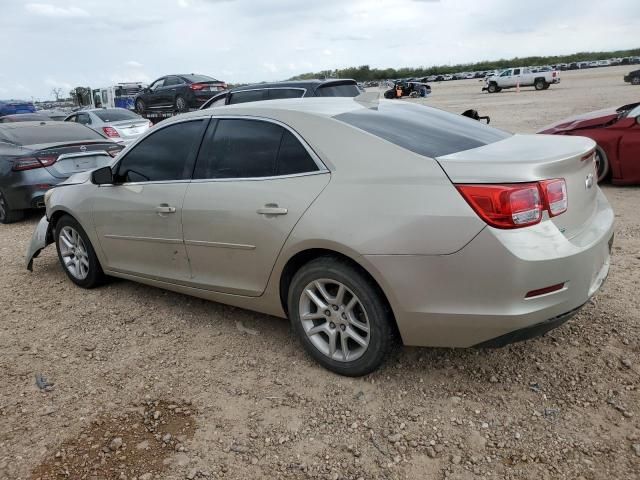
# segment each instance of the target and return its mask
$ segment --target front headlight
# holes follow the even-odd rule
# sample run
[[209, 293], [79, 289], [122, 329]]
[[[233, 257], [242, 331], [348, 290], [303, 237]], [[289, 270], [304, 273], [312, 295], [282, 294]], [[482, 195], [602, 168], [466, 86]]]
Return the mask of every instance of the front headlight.
[[44, 199], [45, 207], [47, 207], [48, 209], [49, 200], [54, 190], [53, 188], [48, 190], [47, 190], [44, 195]]

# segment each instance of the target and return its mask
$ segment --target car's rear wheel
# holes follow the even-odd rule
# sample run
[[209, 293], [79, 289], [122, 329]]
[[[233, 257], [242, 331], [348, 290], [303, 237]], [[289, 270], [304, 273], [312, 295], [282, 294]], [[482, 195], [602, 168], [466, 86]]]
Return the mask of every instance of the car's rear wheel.
[[2, 192], [0, 190], [0, 223], [5, 224], [13, 223], [22, 220], [24, 217], [24, 210], [15, 210], [11, 209], [8, 201]]
[[606, 180], [609, 174], [610, 168], [608, 158], [605, 152], [599, 147], [597, 147], [595, 153], [598, 182], [602, 182]]
[[141, 99], [137, 99], [135, 103], [135, 109], [137, 113], [141, 114], [145, 113], [146, 107], [145, 102]]
[[65, 215], [56, 222], [55, 233], [55, 239], [59, 260], [65, 272], [72, 282], [81, 287], [89, 289], [97, 286], [103, 282], [104, 278], [104, 274], [91, 243], [86, 233], [78, 222], [69, 215]]
[[379, 367], [392, 344], [392, 316], [378, 288], [355, 267], [335, 257], [322, 257], [307, 263], [293, 277], [288, 294], [288, 309], [293, 328], [309, 354], [324, 367], [338, 374], [349, 376], [360, 376], [368, 374]]
[[185, 98], [179, 95], [178, 95], [175, 100], [175, 107], [178, 112], [187, 112], [188, 110], [188, 104]]
[[544, 79], [537, 79], [534, 84], [535, 89], [539, 91], [545, 89], [545, 87], [547, 84]]

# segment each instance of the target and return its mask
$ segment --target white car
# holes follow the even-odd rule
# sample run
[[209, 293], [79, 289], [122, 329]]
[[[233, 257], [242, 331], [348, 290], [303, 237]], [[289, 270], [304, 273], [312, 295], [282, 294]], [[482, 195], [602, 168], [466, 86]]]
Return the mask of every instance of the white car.
[[144, 118], [129, 110], [122, 108], [97, 108], [78, 111], [66, 117], [63, 121], [79, 123], [88, 127], [106, 137], [125, 146], [131, 143], [153, 126], [152, 122]]

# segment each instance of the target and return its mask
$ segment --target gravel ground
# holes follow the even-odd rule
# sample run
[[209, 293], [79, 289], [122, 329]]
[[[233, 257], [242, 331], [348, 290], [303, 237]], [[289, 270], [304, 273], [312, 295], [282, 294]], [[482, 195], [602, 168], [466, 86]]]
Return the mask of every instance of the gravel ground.
[[[640, 479], [640, 310], [639, 306], [640, 226], [640, 188], [604, 188], [617, 213], [617, 232], [610, 276], [602, 291], [569, 323], [541, 338], [497, 350], [466, 350], [399, 348], [380, 371], [361, 379], [340, 378], [316, 366], [292, 339], [286, 321], [115, 279], [100, 289], [85, 291], [73, 286], [58, 265], [54, 249], [43, 252], [31, 274], [24, 269], [23, 254], [39, 215], [0, 230], [0, 479], [52, 478], [181, 479], [223, 478], [228, 479], [361, 479], [384, 478], [487, 479]], [[629, 102], [640, 97], [640, 89], [621, 84], [622, 68], [564, 73], [562, 85], [544, 91], [479, 95], [480, 84], [472, 81], [435, 85], [431, 103], [457, 112], [471, 106], [492, 116], [492, 124], [515, 131], [532, 131], [567, 114]]]

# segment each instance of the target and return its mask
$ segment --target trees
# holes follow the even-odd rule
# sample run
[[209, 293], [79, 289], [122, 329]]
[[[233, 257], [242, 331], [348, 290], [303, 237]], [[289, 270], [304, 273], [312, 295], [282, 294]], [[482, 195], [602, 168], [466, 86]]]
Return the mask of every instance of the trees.
[[52, 87], [51, 93], [55, 98], [56, 101], [59, 101], [62, 94], [63, 89], [58, 87], [54, 87], [53, 89]]

